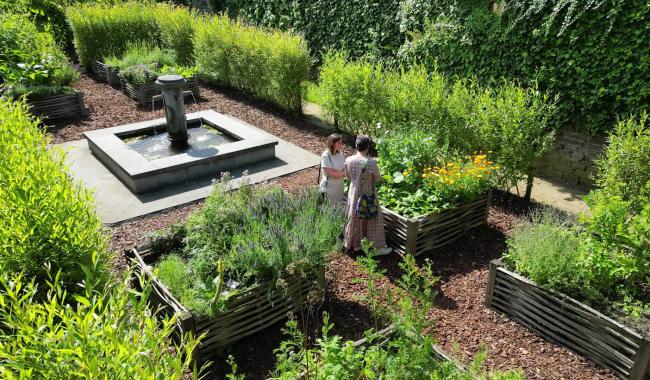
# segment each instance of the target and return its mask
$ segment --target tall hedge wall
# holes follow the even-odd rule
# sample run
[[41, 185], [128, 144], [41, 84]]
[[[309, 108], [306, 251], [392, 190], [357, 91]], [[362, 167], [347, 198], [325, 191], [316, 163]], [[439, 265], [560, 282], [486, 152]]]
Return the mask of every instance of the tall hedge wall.
[[66, 15], [74, 36], [74, 44], [81, 64], [88, 67], [96, 60], [102, 60], [112, 56], [121, 56], [131, 43], [146, 43], [175, 51], [177, 62], [181, 64], [191, 64], [193, 48], [192, 43], [196, 18], [187, 8], [179, 7], [168, 4], [159, 4], [143, 3], [134, 1], [116, 5], [104, 4], [84, 4], [67, 8]]
[[392, 63], [409, 65], [415, 61], [431, 68], [435, 65], [441, 73], [477, 77], [482, 84], [499, 77], [519, 80], [523, 85], [538, 81], [539, 89], [560, 96], [555, 122], [557, 126], [577, 128], [595, 133], [608, 130], [618, 116], [650, 109], [650, 48], [650, 9], [645, 1], [623, 0], [612, 2], [601, 0], [573, 0], [562, 2], [519, 0], [508, 2], [449, 0], [434, 2], [422, 0], [383, 1], [379, 0], [262, 0], [227, 0], [226, 4], [230, 13], [261, 25], [295, 30], [303, 32], [312, 52], [318, 54], [329, 48], [347, 49], [352, 57], [368, 56], [383, 59]]

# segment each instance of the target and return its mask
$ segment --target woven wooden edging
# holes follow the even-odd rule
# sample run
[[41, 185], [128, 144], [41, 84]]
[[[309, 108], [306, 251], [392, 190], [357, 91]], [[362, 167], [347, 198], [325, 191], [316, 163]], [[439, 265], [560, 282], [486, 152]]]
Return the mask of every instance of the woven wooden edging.
[[[461, 372], [465, 374], [469, 374], [466, 368], [459, 362], [449, 355], [441, 348], [437, 345], [433, 344], [433, 360], [440, 361], [448, 361], [454, 364], [455, 367]], [[395, 331], [394, 325], [391, 325], [375, 333], [376, 338], [381, 339], [379, 345], [383, 346], [388, 343]], [[366, 346], [369, 342], [369, 338], [363, 338], [354, 342], [353, 345], [355, 349], [361, 347]], [[297, 380], [305, 380], [309, 378], [306, 370], [304, 371], [297, 377]]]
[[385, 231], [388, 243], [397, 253], [418, 255], [446, 245], [453, 242], [468, 230], [487, 223], [487, 220], [492, 194], [489, 190], [486, 195], [475, 201], [460, 205], [456, 208], [439, 213], [435, 213], [417, 217], [405, 217], [385, 208], [382, 209]]
[[136, 271], [151, 281], [152, 291], [149, 300], [151, 307], [159, 309], [166, 315], [178, 315], [178, 322], [175, 332], [176, 339], [185, 333], [191, 333], [195, 336], [206, 335], [195, 352], [191, 353], [195, 361], [200, 364], [220, 353], [225, 348], [245, 337], [260, 331], [288, 317], [288, 313], [298, 313], [303, 305], [307, 305], [309, 292], [316, 290], [318, 294], [324, 287], [324, 271], [311, 278], [300, 278], [296, 276], [284, 275], [283, 280], [287, 283], [286, 292], [280, 291], [274, 294], [269, 295], [269, 284], [255, 286], [236, 295], [228, 301], [228, 310], [211, 317], [197, 315], [183, 305], [153, 273], [149, 265], [160, 258], [150, 254], [146, 246], [128, 249], [126, 253]]
[[92, 65], [92, 71], [95, 77], [100, 80], [104, 82], [108, 83], [112, 86], [121, 86], [119, 75], [118, 76], [119, 71], [117, 68], [107, 65], [99, 61], [95, 61]]
[[621, 379], [636, 380], [648, 379], [650, 374], [650, 339], [579, 302], [558, 292], [546, 289], [519, 275], [507, 270], [502, 260], [493, 260], [489, 266], [489, 274], [485, 305], [493, 310], [503, 313], [548, 340], [564, 346], [581, 355], [603, 366], [612, 369]]
[[[120, 82], [123, 93], [135, 100], [137, 100], [139, 105], [144, 106], [151, 103], [154, 96], [161, 94], [160, 86], [154, 83], [139, 85], [134, 85], [125, 81], [123, 77], [119, 76]], [[199, 91], [198, 80], [195, 78], [189, 78], [184, 86], [183, 85], [182, 91], [191, 91], [196, 98], [200, 95]]]
[[67, 119], [76, 119], [81, 118], [87, 115], [87, 111], [84, 104], [83, 95], [81, 92], [74, 92], [74, 93], [51, 96], [40, 100], [32, 101], [28, 101], [30, 112], [34, 115], [43, 118], [45, 121]]

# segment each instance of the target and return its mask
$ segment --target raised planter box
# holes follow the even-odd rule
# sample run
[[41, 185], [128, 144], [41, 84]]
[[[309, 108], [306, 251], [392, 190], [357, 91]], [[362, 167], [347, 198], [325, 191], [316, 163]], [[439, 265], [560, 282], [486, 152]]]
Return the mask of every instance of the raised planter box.
[[67, 94], [57, 95], [34, 101], [30, 100], [27, 102], [30, 108], [30, 112], [34, 115], [42, 118], [46, 121], [60, 120], [65, 119], [76, 119], [81, 118], [87, 115], [87, 111], [84, 104], [82, 92], [73, 92], [75, 93]]
[[[144, 106], [151, 103], [153, 97], [162, 93], [160, 88], [156, 83], [140, 85], [134, 85], [126, 82], [122, 76], [120, 76], [120, 81], [122, 90], [126, 95], [135, 100], [137, 100], [140, 106]], [[189, 78], [183, 87], [182, 91], [190, 91], [195, 97], [199, 96], [198, 80], [195, 78]]]
[[109, 66], [99, 61], [95, 61], [92, 65], [92, 71], [95, 77], [100, 80], [104, 82], [108, 83], [112, 86], [120, 86], [119, 70], [117, 68]]
[[493, 310], [503, 313], [548, 340], [564, 346], [581, 355], [603, 366], [612, 369], [621, 379], [641, 380], [650, 378], [650, 339], [583, 304], [561, 293], [544, 288], [521, 276], [508, 270], [501, 260], [493, 260], [489, 266], [489, 274], [485, 305]]
[[453, 209], [442, 212], [411, 218], [405, 217], [385, 208], [382, 208], [385, 231], [389, 246], [399, 253], [409, 253], [416, 256], [451, 243], [469, 229], [486, 224], [491, 200], [491, 190], [483, 197], [473, 202], [461, 205]]
[[182, 305], [159, 279], [153, 274], [149, 265], [160, 258], [150, 254], [148, 248], [144, 247], [128, 249], [126, 253], [135, 269], [146, 278], [151, 280], [152, 290], [150, 297], [150, 303], [153, 308], [159, 308], [165, 315], [178, 315], [178, 324], [175, 332], [177, 337], [184, 333], [191, 333], [195, 336], [206, 334], [197, 351], [192, 353], [194, 360], [199, 363], [219, 353], [225, 348], [245, 337], [260, 331], [288, 317], [288, 313], [298, 313], [307, 300], [309, 292], [315, 289], [320, 290], [324, 288], [324, 271], [312, 278], [301, 279], [296, 276], [287, 275], [283, 278], [287, 285], [287, 291], [269, 295], [269, 285], [259, 285], [240, 292], [228, 301], [228, 310], [211, 317], [197, 315]]

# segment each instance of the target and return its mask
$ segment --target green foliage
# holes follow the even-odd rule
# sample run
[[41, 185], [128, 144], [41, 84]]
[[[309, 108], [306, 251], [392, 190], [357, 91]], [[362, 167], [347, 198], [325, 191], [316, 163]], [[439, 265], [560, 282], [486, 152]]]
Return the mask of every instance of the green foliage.
[[301, 85], [309, 76], [311, 61], [305, 42], [301, 37], [288, 33], [274, 31], [270, 32], [236, 23], [223, 16], [206, 18], [196, 26], [196, 33], [194, 43], [194, 54], [199, 73], [207, 80], [215, 84], [231, 86], [238, 89], [247, 91], [262, 99], [273, 102], [288, 110], [300, 111], [302, 106], [301, 102], [303, 89]]
[[65, 92], [65, 88], [77, 80], [79, 75], [70, 65], [67, 59], [55, 42], [51, 34], [46, 32], [39, 32], [36, 25], [24, 15], [0, 14], [0, 74], [7, 87], [4, 92], [9, 96], [17, 96], [30, 92], [36, 97], [47, 94], [59, 94]]
[[210, 315], [224, 305], [221, 289], [225, 282], [240, 284], [228, 290], [231, 294], [252, 285], [269, 283], [273, 286], [283, 287], [279, 277], [288, 272], [305, 275], [312, 274], [325, 264], [326, 255], [336, 249], [337, 238], [344, 222], [342, 211], [323, 200], [319, 193], [313, 189], [294, 196], [283, 192], [281, 188], [267, 188], [253, 189], [249, 186], [230, 193], [223, 183], [219, 183], [200, 211], [191, 216], [187, 224], [183, 256], [169, 255], [156, 266], [157, 275], [184, 304], [199, 313]]
[[359, 1], [343, 0], [333, 2], [317, 0], [300, 1], [296, 0], [268, 0], [262, 1], [240, 0], [227, 0], [226, 5], [232, 17], [242, 17], [248, 21], [262, 26], [287, 30], [293, 29], [304, 34], [312, 52], [317, 55], [329, 49], [348, 49], [356, 57], [368, 54], [378, 57], [390, 55], [392, 51], [399, 47], [403, 38], [399, 31], [399, 25], [396, 21], [396, 15], [401, 3], [396, 1], [368, 0]]
[[[385, 70], [382, 66], [365, 61], [347, 62], [345, 54], [331, 52], [325, 58], [319, 78], [324, 109], [337, 119], [339, 128], [353, 134], [364, 133], [380, 136], [410, 129], [419, 129], [422, 135], [413, 138], [409, 146], [415, 146], [420, 138], [430, 139], [429, 145], [444, 147], [457, 155], [465, 156], [477, 151], [492, 152], [490, 157], [500, 167], [497, 182], [505, 187], [523, 178], [534, 169], [537, 159], [550, 147], [554, 134], [547, 121], [554, 111], [554, 106], [546, 96], [533, 89], [524, 89], [511, 82], [504, 82], [485, 88], [470, 80], [449, 80], [435, 71], [430, 73], [421, 66], [399, 71]], [[382, 128], [378, 130], [374, 125], [381, 121]], [[408, 160], [409, 155], [403, 155], [404, 159]]]
[[530, 0], [508, 2], [453, 0], [432, 1], [416, 0], [385, 1], [317, 0], [227, 0], [226, 5], [232, 16], [240, 16], [254, 24], [304, 33], [310, 49], [317, 56], [330, 49], [346, 49], [352, 58], [368, 57], [400, 65], [423, 64], [431, 70], [435, 67], [445, 75], [477, 78], [483, 85], [500, 78], [515, 79], [526, 85], [538, 85], [540, 90], [561, 98], [552, 122], [556, 126], [576, 128], [592, 132], [609, 131], [618, 115], [637, 114], [648, 110], [650, 93], [646, 78], [650, 76], [650, 61], [644, 53], [650, 41], [649, 9], [644, 1], [624, 0], [611, 2], [600, 0], [570, 0], [561, 2]]
[[123, 70], [132, 66], [143, 64], [155, 64], [160, 66], [167, 65], [175, 65], [175, 55], [173, 51], [159, 48], [159, 47], [144, 43], [135, 43], [133, 44], [129, 44], [121, 58], [113, 57], [108, 57], [105, 59], [105, 63], [110, 66]]
[[597, 164], [600, 170], [596, 182], [602, 187], [591, 192], [587, 198], [592, 215], [580, 217], [580, 231], [543, 220], [518, 231], [509, 242], [507, 261], [519, 272], [541, 284], [566, 293], [607, 311], [622, 312], [635, 317], [650, 316], [650, 203], [648, 199], [648, 189], [650, 185], [650, 174], [646, 168], [650, 155], [650, 141], [644, 116], [621, 121], [610, 135], [610, 144]]
[[636, 114], [648, 109], [649, 91], [644, 79], [650, 75], [650, 62], [640, 53], [650, 40], [650, 29], [645, 21], [650, 16], [650, 11], [644, 3], [631, 0], [612, 2], [581, 0], [564, 1], [559, 3], [528, 0], [508, 3], [502, 17], [490, 11], [488, 7], [475, 7], [472, 11], [440, 14], [427, 24], [421, 33], [416, 31], [402, 47], [399, 56], [400, 63], [416, 61], [450, 74], [475, 76], [483, 83], [499, 77], [518, 78], [526, 83], [536, 81], [541, 90], [561, 97], [554, 120], [556, 125], [578, 128], [594, 133], [610, 130], [618, 115]]
[[92, 197], [68, 175], [63, 153], [60, 149], [48, 147], [48, 143], [36, 120], [28, 115], [24, 102], [13, 102], [5, 98], [0, 98], [0, 199], [0, 219], [2, 223], [0, 230], [0, 272], [22, 273], [28, 278], [33, 278], [39, 283], [44, 283], [47, 278], [43, 268], [43, 263], [50, 262], [54, 271], [61, 271], [61, 285], [72, 290], [84, 277], [80, 264], [90, 268], [91, 259], [97, 256], [102, 270], [108, 258], [105, 253], [106, 242], [92, 204]]
[[504, 259], [513, 269], [529, 278], [538, 284], [549, 287], [574, 297], [580, 295], [584, 290], [589, 279], [581, 262], [580, 244], [578, 231], [575, 227], [575, 222], [551, 208], [535, 211], [531, 216], [531, 221], [522, 221], [517, 225], [513, 234], [507, 241], [508, 249]]
[[[183, 359], [179, 353], [183, 350], [190, 352], [198, 346], [200, 339], [185, 336], [181, 345], [175, 345], [169, 339], [176, 325], [175, 319], [164, 319], [161, 324], [147, 309], [147, 297], [151, 286], [143, 283], [145, 291], [140, 293], [128, 288], [130, 279], [126, 275], [121, 282], [111, 283], [102, 288], [94, 287], [92, 277], [87, 278], [85, 290], [74, 295], [75, 305], [67, 304], [69, 297], [57, 274], [48, 281], [46, 301], [42, 303], [37, 300], [42, 292], [34, 281], [27, 281], [23, 275], [1, 272], [0, 277], [0, 359], [0, 376], [4, 379], [92, 379], [109, 377], [119, 379], [180, 379], [190, 372], [190, 355]], [[194, 378], [198, 377], [199, 371], [195, 367]]]
[[595, 184], [607, 195], [620, 195], [624, 201], [629, 201], [634, 212], [639, 212], [642, 207], [650, 202], [650, 149], [650, 126], [646, 125], [647, 121], [647, 114], [643, 113], [637, 118], [631, 117], [616, 124], [609, 137], [609, 143], [602, 157], [595, 163], [598, 170], [598, 176]]
[[168, 49], [175, 52], [175, 62], [180, 65], [190, 65], [194, 62], [193, 57], [193, 47], [194, 27], [197, 21], [196, 16], [185, 8], [170, 6], [172, 5], [158, 5], [154, 14], [158, 25], [160, 29], [160, 44], [163, 49]]
[[160, 37], [160, 29], [157, 23], [156, 14], [154, 6], [142, 3], [131, 2], [117, 5], [85, 4], [67, 8], [66, 15], [74, 35], [74, 44], [81, 64], [89, 68], [95, 60], [102, 60], [109, 57], [121, 57], [131, 44], [139, 43], [153, 45], [159, 45]]

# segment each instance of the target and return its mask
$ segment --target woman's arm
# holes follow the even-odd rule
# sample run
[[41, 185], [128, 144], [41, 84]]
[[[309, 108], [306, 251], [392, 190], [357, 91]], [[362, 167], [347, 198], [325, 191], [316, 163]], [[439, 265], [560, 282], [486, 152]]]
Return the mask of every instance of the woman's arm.
[[346, 175], [345, 171], [338, 171], [332, 168], [326, 167], [324, 169], [327, 176], [333, 178], [342, 178], [346, 176]]

